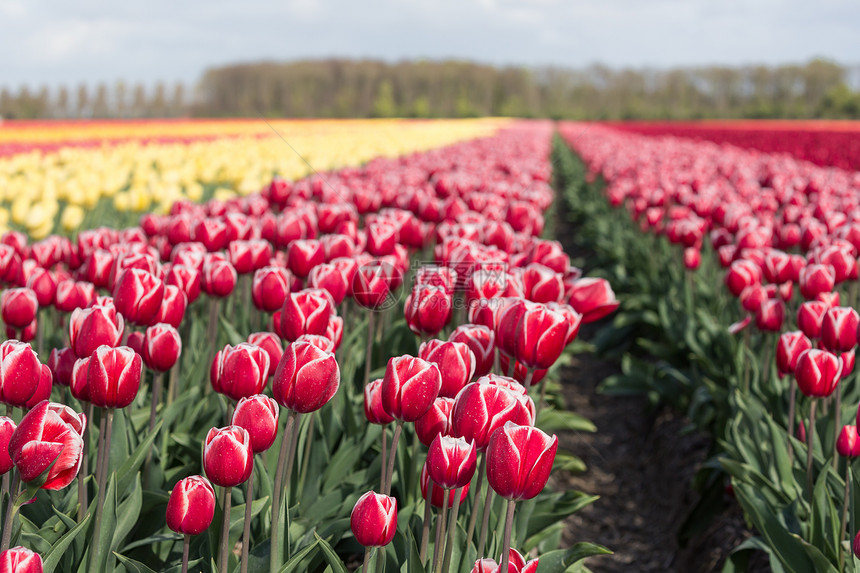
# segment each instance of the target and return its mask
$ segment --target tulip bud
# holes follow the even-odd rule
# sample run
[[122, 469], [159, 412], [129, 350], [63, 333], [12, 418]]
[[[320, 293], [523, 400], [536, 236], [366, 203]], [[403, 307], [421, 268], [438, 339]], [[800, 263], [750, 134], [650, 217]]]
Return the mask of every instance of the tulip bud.
[[234, 411], [231, 423], [246, 429], [250, 437], [251, 450], [256, 454], [268, 450], [274, 442], [277, 435], [279, 409], [277, 403], [271, 398], [261, 394], [245, 397], [240, 399]]
[[393, 417], [388, 414], [383, 407], [381, 392], [383, 379], [378, 379], [368, 383], [364, 390], [364, 409], [367, 420], [372, 424], [385, 425], [393, 421]]
[[778, 299], [770, 299], [763, 302], [757, 310], [755, 315], [756, 325], [759, 330], [763, 332], [778, 332], [782, 330], [785, 311], [784, 303]]
[[515, 356], [517, 360], [532, 368], [546, 369], [553, 365], [561, 354], [566, 344], [569, 326], [567, 321], [561, 313], [552, 311], [542, 305], [527, 307], [521, 318], [516, 336]]
[[69, 385], [72, 396], [80, 401], [89, 402], [90, 398], [87, 376], [90, 357], [79, 359], [75, 362], [73, 367]]
[[87, 383], [90, 400], [94, 405], [104, 408], [123, 408], [129, 405], [135, 398], [140, 386], [142, 371], [142, 361], [140, 356], [127, 346], [113, 348], [106, 346], [100, 346], [89, 360], [87, 371]]
[[14, 467], [8, 448], [12, 435], [17, 427], [13, 420], [4, 416], [0, 418], [0, 475], [6, 474]]
[[547, 483], [556, 454], [558, 440], [555, 434], [551, 437], [540, 430], [530, 426], [520, 426], [508, 421], [502, 428], [495, 429], [486, 451], [488, 482], [495, 492], [502, 497], [511, 500], [521, 500], [534, 498]]
[[270, 357], [267, 351], [260, 347], [253, 344], [243, 342], [234, 347], [227, 345], [216, 354], [210, 369], [210, 381], [214, 390], [234, 400], [262, 393], [267, 383], [270, 364]]
[[433, 336], [440, 332], [450, 320], [452, 315], [452, 298], [443, 288], [417, 284], [413, 289], [406, 301], [404, 308], [407, 325], [413, 333], [426, 336]]
[[283, 354], [283, 346], [280, 338], [275, 333], [269, 332], [258, 332], [249, 335], [247, 342], [261, 348], [267, 352], [269, 356], [269, 368], [267, 377], [272, 376]]
[[17, 546], [0, 553], [0, 573], [43, 573], [43, 561], [39, 554], [21, 546]]
[[832, 291], [835, 285], [835, 272], [832, 266], [820, 264], [810, 264], [800, 270], [799, 277], [799, 284], [801, 295], [808, 300], [813, 299], [822, 293], [827, 293]]
[[305, 239], [291, 242], [287, 250], [287, 261], [288, 267], [292, 273], [298, 277], [303, 279], [307, 277], [315, 266], [321, 264], [325, 261], [325, 253], [322, 245], [319, 240], [311, 239]]
[[490, 383], [488, 379], [483, 378], [478, 382], [469, 384], [456, 396], [451, 415], [452, 425], [452, 435], [464, 438], [468, 441], [474, 441], [479, 451], [483, 451], [487, 448], [492, 433], [506, 423], [512, 421], [520, 425], [530, 425], [532, 417], [526, 405], [514, 393], [502, 386]]
[[26, 287], [31, 289], [35, 292], [39, 307], [45, 307], [53, 305], [56, 298], [57, 286], [57, 280], [53, 273], [46, 269], [37, 266], [33, 271], [28, 278]]
[[[511, 548], [509, 551], [509, 566], [508, 573], [536, 573], [538, 568], [539, 561], [537, 558], [526, 562], [525, 558], [515, 549]], [[470, 573], [501, 573], [498, 565], [494, 559], [481, 559], [476, 561], [474, 566]]]
[[199, 297], [201, 288], [201, 274], [197, 268], [176, 263], [173, 263], [167, 273], [165, 281], [167, 285], [176, 287], [186, 295], [187, 303], [192, 303]]
[[493, 366], [495, 345], [495, 334], [491, 329], [483, 325], [469, 324], [463, 324], [455, 329], [449, 337], [449, 341], [466, 344], [472, 352], [475, 359], [475, 369], [474, 376], [482, 376], [490, 372]]
[[22, 329], [26, 327], [35, 320], [39, 305], [36, 294], [31, 288], [14, 288], [3, 291], [0, 297], [0, 310], [4, 324], [18, 329]]
[[393, 265], [385, 261], [379, 260], [366, 264], [360, 265], [353, 278], [352, 289], [353, 297], [360, 306], [370, 309], [377, 309], [383, 306], [388, 298], [393, 284], [397, 279], [393, 276], [399, 272]]
[[781, 334], [778, 340], [776, 352], [776, 361], [779, 374], [781, 376], [794, 372], [798, 357], [804, 351], [812, 348], [812, 343], [801, 331], [792, 331]]
[[523, 268], [523, 293], [526, 298], [531, 301], [540, 303], [559, 302], [564, 298], [565, 291], [561, 275], [541, 264], [537, 263], [531, 263]]
[[466, 344], [454, 342], [446, 342], [434, 339], [423, 343], [419, 350], [419, 358], [426, 361], [437, 365], [442, 378], [442, 385], [438, 395], [453, 398], [466, 384], [470, 382], [474, 374], [476, 361], [473, 353]]
[[279, 404], [296, 412], [307, 413], [318, 410], [331, 400], [340, 385], [340, 370], [333, 354], [324, 351], [309, 342], [298, 342], [288, 345], [274, 373], [273, 394]]
[[306, 289], [296, 293], [290, 293], [286, 296], [280, 317], [280, 333], [290, 342], [294, 341], [303, 334], [317, 334], [324, 335], [328, 327], [330, 318], [334, 315], [334, 303], [326, 291], [318, 289]]
[[56, 298], [55, 305], [58, 310], [64, 312], [71, 312], [78, 308], [84, 308], [88, 306], [96, 296], [95, 287], [91, 283], [75, 281], [71, 279], [67, 279], [58, 283], [56, 293]]
[[437, 397], [441, 388], [441, 375], [437, 366], [415, 357], [406, 355], [392, 358], [388, 362], [382, 386], [382, 401], [386, 412], [398, 420], [408, 422], [414, 422], [427, 412]]
[[762, 280], [762, 275], [761, 268], [750, 260], [739, 259], [731, 263], [731, 265], [725, 279], [726, 285], [733, 296], [738, 297], [745, 288], [760, 284]]
[[517, 345], [517, 337], [521, 324], [521, 320], [527, 309], [535, 307], [535, 304], [520, 298], [504, 298], [492, 300], [498, 300], [500, 305], [495, 310], [495, 328], [496, 346], [501, 353], [508, 356], [512, 356], [515, 354]]
[[15, 340], [8, 340], [0, 345], [0, 402], [15, 407], [25, 407], [38, 390], [42, 374], [42, 365], [39, 361], [36, 353], [29, 344]]
[[53, 383], [53, 376], [50, 368], [46, 365], [41, 365], [39, 382], [35, 392], [27, 402], [24, 407], [27, 409], [31, 409], [43, 400], [48, 400], [51, 394]]
[[153, 320], [153, 324], [163, 323], [178, 329], [184, 317], [188, 301], [186, 294], [177, 286], [171, 285], [165, 285], [164, 295], [158, 312]]
[[415, 430], [420, 442], [429, 448], [434, 439], [439, 435], [450, 436], [452, 432], [451, 418], [454, 402], [453, 398], [442, 397], [438, 397], [430, 408], [422, 417], [415, 421]]
[[146, 331], [143, 347], [143, 359], [149, 369], [159, 372], [166, 372], [174, 366], [180, 357], [182, 349], [182, 342], [178, 331], [171, 325], [160, 323], [150, 327]]
[[829, 304], [819, 301], [808, 301], [801, 304], [798, 310], [797, 319], [798, 327], [805, 335], [811, 339], [816, 339], [820, 337], [824, 316], [829, 308]]
[[330, 295], [337, 306], [342, 302], [351, 289], [351, 279], [342, 268], [335, 264], [329, 263], [323, 263], [312, 268], [308, 277], [308, 285], [313, 288], [326, 290]]
[[166, 522], [169, 528], [177, 533], [188, 535], [197, 535], [205, 531], [213, 521], [215, 505], [215, 490], [207, 479], [199, 475], [195, 475], [180, 480], [170, 493], [166, 511]]
[[853, 425], [844, 425], [837, 439], [836, 447], [840, 456], [851, 458], [860, 457], [860, 437], [858, 434], [857, 426]]
[[212, 297], [222, 298], [231, 294], [235, 288], [238, 278], [237, 272], [229, 262], [225, 260], [214, 258], [210, 258], [203, 266], [201, 277], [201, 289], [208, 295]]
[[229, 260], [236, 270], [238, 274], [249, 274], [266, 265], [272, 254], [272, 249], [271, 245], [268, 241], [258, 240], [237, 240], [231, 242], [228, 247]]
[[854, 539], [852, 547], [853, 552], [855, 556], [859, 559], [860, 559], [860, 531], [858, 531], [858, 532]]
[[250, 476], [253, 469], [253, 453], [250, 442], [250, 435], [244, 428], [234, 425], [221, 428], [212, 428], [208, 433], [204, 443], [203, 464], [206, 475], [213, 484], [223, 487], [235, 487], [245, 482]]
[[158, 278], [147, 271], [135, 268], [123, 270], [117, 280], [113, 291], [114, 303], [117, 311], [121, 313], [125, 319], [133, 324], [146, 325], [150, 324], [157, 314], [161, 306], [164, 293], [164, 283]]
[[431, 479], [440, 486], [446, 489], [455, 489], [461, 487], [470, 482], [476, 468], [476, 450], [474, 442], [468, 442], [461, 438], [437, 435], [431, 444], [427, 456], [427, 466]]
[[281, 308], [284, 304], [285, 299], [290, 290], [291, 279], [287, 270], [283, 268], [274, 266], [268, 266], [257, 270], [254, 274], [252, 285], [252, 300], [257, 309], [267, 312], [273, 312]]
[[61, 404], [51, 403], [46, 400], [37, 405], [26, 414], [12, 435], [9, 443], [8, 450], [14, 464], [24, 482], [31, 482], [47, 471], [42, 489], [55, 490], [62, 489], [72, 482], [77, 475], [82, 460], [83, 442], [82, 436], [86, 423], [86, 417]]
[[134, 352], [142, 357], [144, 353], [145, 338], [145, 332], [138, 332], [130, 332], [126, 338], [126, 346], [130, 347]]
[[600, 278], [583, 278], [573, 282], [571, 290], [569, 303], [577, 313], [581, 314], [583, 323], [590, 323], [600, 319], [615, 311], [621, 303], [617, 299], [608, 281]]
[[804, 395], [812, 397], [825, 397], [831, 395], [839, 382], [842, 370], [842, 360], [832, 353], [816, 349], [803, 351], [798, 357], [794, 374], [799, 388]]
[[824, 348], [835, 353], [849, 352], [857, 345], [858, 327], [860, 323], [860, 316], [852, 307], [834, 307], [827, 310], [823, 317], [821, 331], [821, 338]]
[[395, 498], [370, 491], [361, 496], [352, 510], [350, 521], [351, 529], [357, 542], [365, 547], [384, 546], [391, 542], [396, 532], [397, 520], [397, 502]]

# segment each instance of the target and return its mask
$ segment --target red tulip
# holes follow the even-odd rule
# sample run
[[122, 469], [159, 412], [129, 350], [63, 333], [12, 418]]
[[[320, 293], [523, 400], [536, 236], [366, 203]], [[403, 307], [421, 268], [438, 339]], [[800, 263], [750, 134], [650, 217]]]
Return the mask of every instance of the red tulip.
[[799, 281], [800, 291], [803, 297], [808, 300], [813, 299], [822, 293], [827, 293], [833, 290], [835, 283], [835, 273], [832, 266], [819, 264], [810, 264], [800, 270], [799, 277]]
[[27, 279], [26, 287], [32, 289], [35, 293], [40, 307], [46, 307], [55, 303], [57, 291], [57, 280], [55, 275], [50, 271], [40, 267], [36, 267]]
[[14, 420], [4, 416], [0, 418], [0, 475], [5, 474], [11, 470], [14, 466], [8, 448], [12, 435], [17, 427]]
[[466, 384], [470, 382], [475, 372], [476, 358], [467, 344], [455, 342], [447, 342], [434, 339], [423, 343], [419, 350], [419, 358], [426, 361], [437, 365], [442, 379], [442, 385], [438, 395], [453, 398]]
[[761, 268], [751, 261], [741, 259], [732, 262], [725, 280], [726, 284], [733, 296], [738, 297], [745, 288], [760, 284], [762, 280], [762, 275]]
[[534, 498], [547, 483], [557, 449], [558, 440], [555, 434], [551, 437], [540, 430], [530, 426], [520, 426], [510, 422], [494, 431], [487, 448], [487, 476], [488, 482], [495, 492], [502, 497], [511, 500], [521, 500]]
[[94, 284], [86, 282], [75, 281], [71, 279], [67, 279], [58, 283], [56, 293], [56, 298], [55, 305], [58, 310], [64, 312], [71, 312], [78, 308], [87, 308], [96, 296]]
[[367, 420], [372, 424], [385, 425], [393, 421], [394, 418], [387, 413], [383, 407], [381, 393], [382, 383], [382, 379], [378, 379], [368, 383], [364, 390], [364, 409]]
[[495, 334], [491, 329], [483, 325], [469, 324], [463, 324], [455, 329], [449, 337], [449, 341], [463, 343], [467, 345], [472, 352], [475, 358], [475, 369], [474, 376], [482, 376], [490, 372], [493, 366], [495, 345]]
[[565, 292], [564, 286], [562, 280], [562, 276], [558, 273], [539, 263], [531, 263], [523, 268], [523, 295], [529, 300], [540, 303], [559, 302], [563, 299]]
[[166, 511], [166, 522], [169, 528], [177, 533], [188, 535], [199, 535], [207, 529], [213, 520], [215, 505], [215, 491], [208, 479], [198, 475], [194, 475], [180, 480], [170, 493]]
[[172, 325], [160, 323], [150, 327], [146, 331], [143, 348], [143, 359], [147, 367], [158, 372], [166, 372], [174, 366], [180, 357], [182, 349], [182, 342], [178, 331]]
[[831, 395], [835, 389], [840, 379], [842, 368], [842, 360], [832, 353], [816, 349], [811, 349], [803, 352], [798, 357], [794, 374], [799, 388], [806, 396], [817, 397], [825, 397]]
[[324, 351], [309, 342], [297, 342], [287, 346], [274, 374], [273, 395], [279, 404], [296, 412], [307, 413], [318, 410], [332, 399], [340, 384], [340, 370], [333, 354]]
[[[509, 552], [509, 566], [508, 573], [536, 573], [538, 569], [539, 559], [534, 559], [527, 562], [523, 556], [515, 549], [511, 548]], [[479, 559], [474, 565], [470, 573], [500, 573], [499, 566], [494, 559]]]
[[89, 360], [87, 371], [87, 383], [90, 400], [94, 405], [104, 408], [123, 408], [129, 405], [135, 398], [140, 386], [142, 371], [142, 358], [130, 348], [125, 346], [114, 348], [106, 346], [100, 346]]
[[816, 339], [820, 337], [824, 316], [829, 308], [827, 303], [819, 301], [808, 301], [801, 304], [798, 309], [797, 320], [799, 329], [807, 336], [812, 339]]
[[126, 346], [130, 347], [133, 351], [142, 357], [144, 353], [145, 338], [145, 332], [138, 331], [129, 333], [126, 338]]
[[293, 241], [289, 246], [287, 250], [287, 256], [288, 266], [291, 272], [298, 277], [303, 279], [307, 277], [315, 266], [321, 264], [325, 261], [325, 253], [322, 245], [319, 240], [311, 239]]
[[849, 352], [857, 345], [858, 333], [858, 326], [860, 326], [860, 316], [852, 307], [834, 307], [827, 310], [823, 317], [821, 329], [821, 340], [825, 349], [835, 353]]
[[272, 255], [272, 246], [268, 241], [260, 240], [237, 240], [230, 242], [228, 248], [228, 253], [230, 262], [236, 270], [238, 274], [249, 274], [265, 266]]
[[427, 456], [427, 466], [431, 479], [438, 485], [446, 489], [455, 489], [463, 486], [471, 481], [476, 469], [476, 450], [474, 442], [468, 442], [464, 439], [447, 436], [437, 435], [431, 444]]
[[561, 354], [567, 341], [569, 329], [569, 324], [564, 315], [549, 309], [542, 305], [527, 306], [520, 320], [515, 338], [516, 342], [515, 353], [517, 360], [532, 368], [545, 369], [553, 365]]
[[29, 344], [15, 340], [8, 340], [0, 345], [0, 402], [14, 407], [24, 407], [38, 391], [42, 375], [42, 365], [39, 361], [36, 353]]
[[277, 436], [279, 407], [272, 398], [261, 394], [241, 398], [235, 408], [231, 422], [234, 425], [245, 428], [249, 434], [252, 452], [256, 454], [268, 450], [274, 442]]
[[236, 270], [228, 261], [216, 258], [210, 258], [203, 266], [201, 277], [201, 289], [208, 295], [212, 297], [223, 298], [230, 295], [233, 291], [236, 285], [238, 278]]
[[272, 376], [283, 354], [283, 345], [279, 336], [271, 332], [258, 332], [249, 335], [247, 342], [254, 345], [258, 346], [264, 350], [269, 354], [269, 368], [267, 377]]
[[860, 558], [860, 532], [859, 530], [855, 537], [852, 545], [852, 549], [855, 556], [855, 557]]
[[853, 425], [846, 425], [841, 430], [837, 440], [836, 447], [839, 454], [844, 457], [851, 458], [860, 457], [860, 437], [858, 434], [857, 426]]
[[57, 490], [66, 487], [77, 475], [82, 461], [83, 441], [82, 436], [86, 423], [86, 417], [63, 405], [50, 402], [46, 400], [37, 405], [26, 414], [11, 437], [8, 450], [14, 464], [24, 482], [33, 481], [47, 470], [42, 489]]
[[352, 286], [353, 297], [360, 306], [370, 309], [380, 308], [386, 301], [392, 288], [392, 280], [395, 274], [399, 272], [393, 265], [384, 261], [378, 260], [367, 264], [360, 265], [354, 276]]
[[195, 241], [203, 244], [209, 252], [214, 252], [219, 251], [227, 245], [228, 240], [226, 224], [220, 219], [216, 218], [207, 218], [198, 220], [194, 228], [193, 233], [193, 237]]
[[178, 286], [170, 285], [165, 285], [164, 294], [161, 305], [158, 312], [153, 320], [153, 324], [164, 323], [178, 329], [184, 317], [188, 302], [187, 296]]
[[437, 366], [415, 357], [406, 355], [392, 358], [388, 362], [382, 386], [382, 401], [386, 412], [397, 420], [408, 422], [413, 422], [417, 420], [427, 412], [439, 394], [442, 382], [440, 372]]
[[21, 546], [5, 550], [0, 555], [0, 573], [43, 573], [43, 561], [39, 554]]
[[350, 521], [351, 529], [357, 542], [366, 547], [387, 545], [392, 541], [396, 532], [397, 520], [397, 502], [395, 498], [370, 491], [361, 496], [352, 510]]
[[326, 291], [319, 289], [305, 289], [295, 293], [290, 293], [286, 296], [280, 317], [280, 331], [284, 338], [290, 342], [294, 341], [303, 334], [325, 334], [330, 318], [335, 314], [333, 300]]
[[199, 270], [195, 267], [174, 263], [167, 272], [165, 281], [166, 285], [175, 286], [181, 290], [186, 295], [188, 304], [192, 303], [199, 297], [201, 288], [201, 275]]
[[4, 323], [17, 329], [22, 329], [26, 327], [35, 320], [39, 305], [36, 294], [31, 288], [14, 288], [3, 291], [0, 297], [0, 311]]
[[452, 436], [451, 413], [453, 409], [454, 401], [452, 398], [442, 397], [438, 397], [430, 408], [422, 417], [415, 421], [415, 430], [420, 442], [429, 448], [434, 439], [439, 435], [448, 436]]
[[284, 268], [273, 266], [268, 266], [260, 269], [255, 272], [252, 284], [252, 297], [255, 307], [266, 312], [273, 312], [281, 308], [290, 289], [291, 278], [288, 271]]
[[756, 325], [759, 330], [765, 332], [781, 332], [784, 320], [785, 306], [781, 299], [769, 299], [762, 303], [755, 315]]
[[799, 355], [804, 351], [812, 348], [812, 342], [800, 331], [792, 331], [781, 334], [778, 340], [776, 352], [776, 361], [779, 374], [781, 376], [794, 372]]
[[86, 402], [90, 401], [89, 389], [87, 376], [90, 357], [79, 359], [74, 363], [70, 380], [69, 386], [72, 396], [81, 401]]
[[253, 452], [251, 448], [250, 435], [244, 428], [234, 425], [221, 428], [211, 428], [207, 435], [204, 444], [203, 465], [206, 475], [213, 484], [223, 487], [235, 487], [245, 482], [250, 476], [253, 469]]
[[498, 301], [494, 319], [495, 327], [496, 346], [502, 354], [512, 356], [516, 353], [517, 339], [521, 324], [522, 318], [528, 308], [534, 308], [536, 304], [520, 298], [502, 298], [491, 300]]
[[267, 351], [256, 345], [244, 342], [235, 346], [227, 345], [215, 355], [210, 371], [210, 381], [214, 390], [235, 400], [262, 393], [267, 383], [270, 364], [270, 357]]
[[125, 319], [133, 324], [146, 325], [150, 324], [157, 314], [160, 308], [164, 293], [164, 285], [162, 281], [152, 274], [141, 269], [131, 268], [123, 271], [119, 276], [113, 291], [114, 303], [117, 311], [121, 313]]
[[468, 441], [474, 441], [479, 451], [485, 451], [493, 433], [509, 421], [522, 425], [531, 425], [532, 417], [527, 406], [512, 392], [503, 386], [491, 383], [488, 379], [483, 378], [478, 382], [468, 384], [457, 396], [451, 413], [452, 435], [464, 438]]
[[431, 336], [441, 331], [450, 320], [452, 315], [452, 297], [441, 287], [416, 284], [406, 301], [404, 307], [406, 322], [411, 331], [418, 335]]
[[332, 263], [322, 263], [312, 268], [308, 277], [308, 285], [313, 288], [322, 289], [329, 292], [336, 306], [340, 304], [351, 290], [351, 277], [349, 277], [342, 267]]
[[34, 393], [24, 406], [27, 409], [31, 409], [43, 400], [48, 400], [51, 394], [53, 382], [53, 376], [50, 368], [46, 365], [41, 365], [39, 382], [35, 392]]

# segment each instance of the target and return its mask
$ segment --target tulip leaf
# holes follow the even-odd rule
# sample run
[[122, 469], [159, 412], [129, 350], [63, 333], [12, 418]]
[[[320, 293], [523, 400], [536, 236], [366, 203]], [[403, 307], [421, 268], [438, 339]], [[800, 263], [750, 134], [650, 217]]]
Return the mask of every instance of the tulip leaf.
[[540, 556], [538, 566], [537, 573], [563, 573], [570, 567], [576, 563], [586, 558], [593, 556], [613, 554], [612, 552], [604, 547], [596, 544], [581, 542], [568, 549], [551, 551]]
[[156, 573], [156, 572], [144, 564], [113, 551], [114, 555], [120, 562], [125, 569], [127, 573]]
[[535, 426], [546, 432], [563, 431], [584, 431], [593, 432], [597, 430], [596, 426], [592, 422], [581, 415], [570, 412], [553, 409], [544, 409], [540, 414], [535, 424]]
[[335, 573], [348, 573], [340, 557], [336, 553], [329, 543], [329, 542], [319, 536], [318, 534], [314, 533], [315, 540], [321, 548], [326, 562], [330, 565]]
[[160, 419], [156, 424], [152, 432], [143, 439], [131, 454], [115, 472], [118, 477], [117, 490], [120, 496], [124, 495], [137, 477], [138, 470], [145, 460], [146, 456], [161, 428], [163, 422]]
[[[110, 559], [112, 548], [112, 541], [116, 528], [117, 512], [116, 514], [117, 502], [116, 498], [117, 480], [116, 473], [110, 473], [109, 482], [104, 499], [104, 504], [101, 508], [102, 514], [101, 519], [100, 530], [93, 532], [93, 537], [98, 536], [98, 546], [99, 550], [98, 554], [90, 555], [90, 571], [94, 569], [98, 571], [109, 571], [108, 563]], [[94, 545], [91, 544], [89, 548], [92, 552]], [[99, 509], [93, 506], [94, 511]]]
[[228, 339], [228, 343], [234, 346], [245, 341], [245, 337], [241, 336], [232, 323], [227, 320], [225, 312], [218, 315], [218, 322], [221, 328], [227, 333]]
[[90, 524], [93, 513], [89, 512], [81, 522], [67, 532], [58, 540], [53, 544], [48, 552], [42, 555], [43, 561], [43, 573], [53, 573], [54, 570], [66, 554], [68, 548], [82, 532], [86, 532]]
[[318, 547], [320, 538], [318, 538], [312, 543], [308, 545], [291, 557], [278, 571], [278, 573], [293, 573], [301, 570], [298, 567], [302, 561], [314, 552]]
[[132, 530], [139, 520], [142, 503], [142, 491], [139, 473], [135, 472], [134, 486], [129, 496], [119, 504], [116, 514], [116, 522], [111, 547], [115, 549], [125, 538]]

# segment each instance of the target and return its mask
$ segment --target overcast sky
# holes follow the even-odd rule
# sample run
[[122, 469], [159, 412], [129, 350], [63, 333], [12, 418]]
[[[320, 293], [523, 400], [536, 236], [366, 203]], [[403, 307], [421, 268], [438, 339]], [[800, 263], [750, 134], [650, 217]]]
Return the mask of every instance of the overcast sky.
[[849, 64], [860, 64], [860, 11], [857, 0], [513, 0], [253, 0], [222, 2], [215, 0], [82, 0], [0, 0], [0, 85], [9, 86], [108, 81], [196, 81], [208, 66], [241, 61], [335, 56], [368, 57], [395, 60], [407, 58], [461, 58], [496, 64], [560, 65], [578, 68], [598, 61], [612, 66], [659, 67], [720, 63], [727, 64], [803, 62], [818, 55]]

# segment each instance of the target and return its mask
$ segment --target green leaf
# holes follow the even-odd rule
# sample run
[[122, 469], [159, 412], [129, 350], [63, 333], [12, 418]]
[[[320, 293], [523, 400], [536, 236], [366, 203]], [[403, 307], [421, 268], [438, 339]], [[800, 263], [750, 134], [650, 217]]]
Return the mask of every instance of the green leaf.
[[546, 432], [561, 431], [584, 431], [593, 432], [597, 430], [596, 426], [592, 422], [581, 415], [566, 411], [551, 409], [546, 409], [540, 412], [535, 425]]
[[86, 532], [90, 523], [93, 513], [89, 512], [80, 523], [63, 535], [58, 541], [54, 543], [50, 550], [42, 556], [43, 560], [43, 573], [52, 573], [65, 555], [66, 551], [69, 547], [82, 532]]
[[163, 422], [159, 420], [152, 431], [138, 445], [132, 453], [114, 473], [118, 476], [117, 489], [119, 496], [124, 496], [135, 479], [137, 479], [137, 471], [143, 463], [147, 454], [160, 430]]
[[321, 548], [323, 552], [323, 555], [326, 561], [332, 568], [335, 573], [348, 573], [342, 561], [328, 542], [315, 533], [314, 532], [314, 537]]
[[604, 547], [595, 544], [582, 542], [575, 545], [569, 549], [552, 551], [544, 554], [540, 557], [537, 573], [563, 573], [572, 565], [588, 557], [599, 555], [607, 555], [613, 553]]
[[279, 569], [278, 573], [293, 573], [299, 571], [298, 567], [302, 561], [314, 552], [319, 546], [320, 539], [318, 536], [315, 541], [304, 548], [295, 554]]
[[128, 573], [156, 573], [156, 572], [144, 564], [115, 552], [113, 553], [123, 566]]

